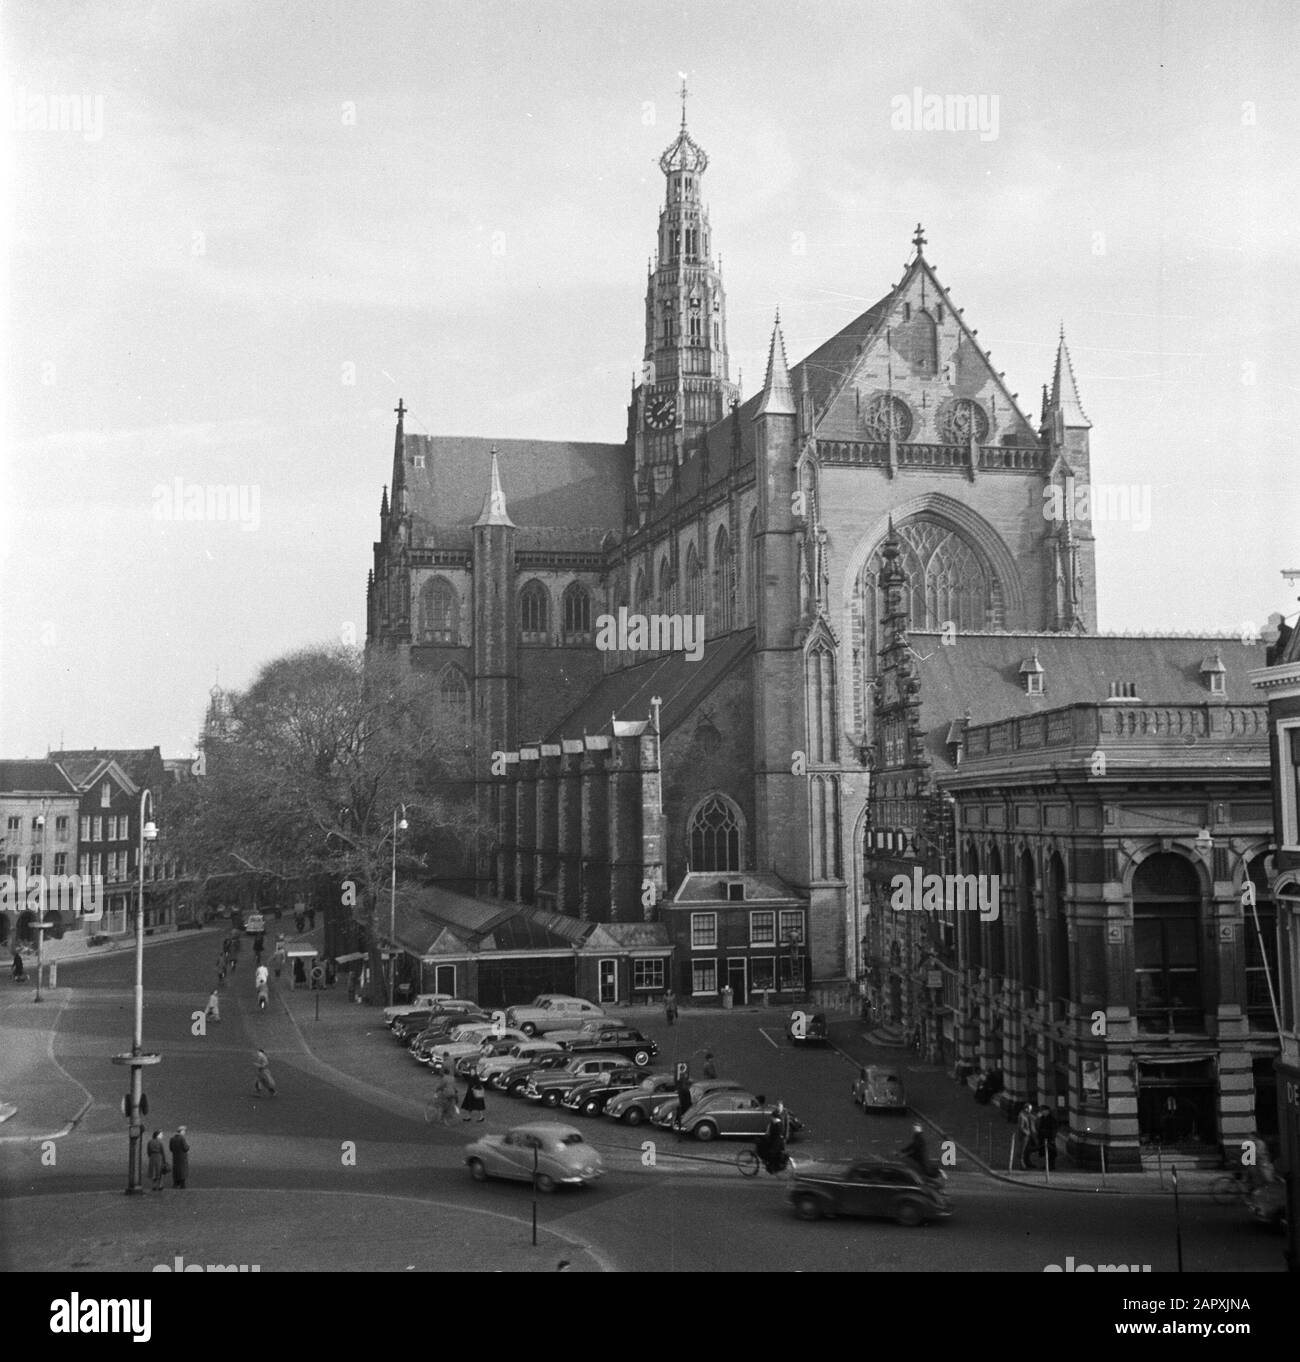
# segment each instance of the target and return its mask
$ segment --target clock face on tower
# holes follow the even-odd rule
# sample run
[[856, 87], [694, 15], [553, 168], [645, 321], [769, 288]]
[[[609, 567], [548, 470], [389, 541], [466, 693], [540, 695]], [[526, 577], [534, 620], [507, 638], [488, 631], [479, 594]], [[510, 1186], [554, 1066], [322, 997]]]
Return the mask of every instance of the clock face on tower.
[[652, 427], [658, 430], [665, 429], [673, 423], [675, 412], [675, 400], [669, 396], [660, 396], [651, 399], [647, 405], [646, 416], [647, 423]]

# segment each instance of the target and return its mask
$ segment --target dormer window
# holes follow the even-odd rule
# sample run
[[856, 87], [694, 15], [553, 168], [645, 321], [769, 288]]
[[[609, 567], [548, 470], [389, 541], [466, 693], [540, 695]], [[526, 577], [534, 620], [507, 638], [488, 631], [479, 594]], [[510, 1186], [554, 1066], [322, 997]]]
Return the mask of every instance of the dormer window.
[[1109, 700], [1120, 700], [1137, 699], [1136, 683], [1132, 681], [1111, 681], [1109, 685]]
[[1220, 654], [1217, 652], [1206, 657], [1201, 664], [1200, 673], [1206, 683], [1211, 694], [1218, 695], [1226, 695], [1226, 670]]
[[1031, 657], [1023, 661], [1020, 668], [1020, 673], [1027, 695], [1042, 695], [1044, 691], [1044, 669], [1041, 665], [1036, 648]]
[[111, 783], [106, 781], [101, 788], [101, 807], [110, 807], [112, 798], [112, 788]]

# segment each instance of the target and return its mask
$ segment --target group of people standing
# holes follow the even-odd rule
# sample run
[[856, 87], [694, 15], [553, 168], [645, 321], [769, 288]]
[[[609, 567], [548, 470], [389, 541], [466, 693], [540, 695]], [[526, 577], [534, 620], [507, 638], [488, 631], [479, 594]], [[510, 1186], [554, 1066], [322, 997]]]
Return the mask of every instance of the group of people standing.
[[467, 1077], [466, 1091], [462, 1097], [458, 1092], [452, 1069], [444, 1067], [435, 1080], [433, 1104], [440, 1123], [445, 1126], [453, 1125], [458, 1114], [463, 1123], [475, 1118], [479, 1124], [486, 1120], [485, 1086], [482, 1079], [472, 1071]]
[[1059, 1125], [1055, 1115], [1048, 1106], [1025, 1102], [1019, 1111], [1018, 1124], [1023, 1141], [1021, 1156], [1021, 1166], [1025, 1169], [1035, 1169], [1034, 1158], [1040, 1152], [1043, 1156], [1045, 1165], [1048, 1170], [1055, 1168], [1058, 1154], [1056, 1143]]
[[[186, 1188], [190, 1147], [187, 1137], [187, 1126], [180, 1125], [164, 1146], [161, 1130], [155, 1129], [146, 1147], [148, 1162], [147, 1173], [152, 1182], [152, 1191], [163, 1191], [163, 1177], [170, 1171], [172, 1175], [174, 1189]], [[172, 1156], [169, 1163], [167, 1156], [168, 1150]]]

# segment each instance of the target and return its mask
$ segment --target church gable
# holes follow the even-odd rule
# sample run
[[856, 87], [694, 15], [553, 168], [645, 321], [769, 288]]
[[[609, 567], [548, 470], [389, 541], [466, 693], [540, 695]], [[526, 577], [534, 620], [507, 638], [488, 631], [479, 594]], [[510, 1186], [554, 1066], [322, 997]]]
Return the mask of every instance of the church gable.
[[820, 415], [816, 434], [822, 440], [886, 443], [892, 438], [899, 444], [913, 443], [966, 447], [973, 436], [978, 445], [1038, 446], [1038, 436], [923, 257], [918, 255], [888, 301], [872, 309], [875, 325], [847, 366], [840, 385]]

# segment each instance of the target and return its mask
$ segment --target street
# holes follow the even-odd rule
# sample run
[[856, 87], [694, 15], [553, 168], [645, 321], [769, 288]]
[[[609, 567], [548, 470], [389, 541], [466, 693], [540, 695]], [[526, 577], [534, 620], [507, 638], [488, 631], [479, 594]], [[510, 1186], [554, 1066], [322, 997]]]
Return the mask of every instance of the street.
[[[128, 1135], [118, 1106], [126, 1084], [109, 1058], [124, 1049], [130, 1033], [132, 959], [129, 951], [65, 965], [41, 1015], [57, 1026], [50, 1054], [64, 1073], [59, 1099], [69, 1118], [91, 1101], [69, 1134], [45, 1143], [14, 1138], [11, 1124], [0, 1128], [0, 1162], [5, 1194], [0, 1216], [6, 1270], [140, 1269], [175, 1263], [257, 1264], [261, 1270], [552, 1269], [685, 1272], [750, 1271], [1035, 1271], [1056, 1263], [1149, 1265], [1156, 1273], [1176, 1267], [1172, 1196], [1014, 1186], [990, 1176], [961, 1154], [948, 1172], [955, 1215], [948, 1222], [916, 1229], [875, 1221], [800, 1222], [786, 1203], [787, 1179], [738, 1175], [734, 1142], [684, 1143], [653, 1129], [565, 1115], [600, 1150], [610, 1172], [596, 1187], [538, 1198], [539, 1247], [531, 1248], [531, 1192], [525, 1184], [471, 1182], [462, 1159], [467, 1139], [539, 1117], [531, 1104], [490, 1093], [486, 1126], [444, 1130], [423, 1120], [430, 1079], [389, 1036], [377, 1011], [348, 1003], [337, 990], [314, 996], [273, 989], [269, 1011], [257, 1012], [248, 942], [222, 996], [222, 1022], [196, 1037], [192, 1015], [203, 1009], [219, 938], [206, 931], [150, 947], [146, 954], [145, 1048], [164, 1055], [147, 1077], [148, 1129], [187, 1125], [192, 1150], [189, 1189], [123, 1200]], [[892, 1152], [906, 1139], [909, 1117], [866, 1116], [848, 1099], [854, 1065], [835, 1049], [796, 1050], [785, 1040], [780, 1013], [688, 1012], [670, 1029], [659, 1015], [636, 1019], [661, 1045], [657, 1068], [713, 1050], [720, 1075], [787, 1104], [810, 1129], [790, 1150], [797, 1160]], [[1276, 1272], [1281, 1266], [1278, 1238], [1258, 1230], [1241, 1211], [1196, 1195], [1181, 1198], [1183, 1253], [1187, 1271]], [[13, 988], [3, 998], [5, 1030], [32, 1026], [30, 991]], [[254, 1096], [252, 1056], [265, 1047], [280, 1089], [274, 1098]], [[896, 1053], [855, 1053], [854, 1060], [905, 1063]]]

